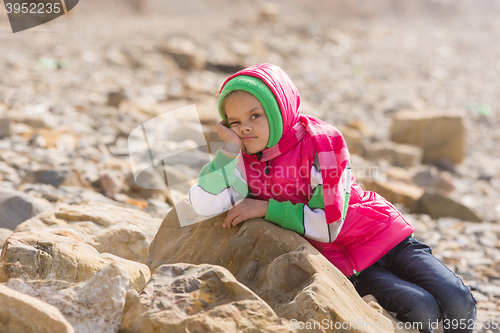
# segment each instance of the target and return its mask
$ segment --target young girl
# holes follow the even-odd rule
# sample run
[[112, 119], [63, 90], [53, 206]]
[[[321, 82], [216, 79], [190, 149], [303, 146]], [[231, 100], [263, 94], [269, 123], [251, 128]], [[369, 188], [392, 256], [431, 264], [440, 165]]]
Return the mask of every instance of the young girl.
[[282, 227], [299, 233], [351, 280], [360, 295], [372, 294], [386, 310], [397, 313], [397, 319], [419, 323], [421, 332], [431, 332], [436, 322], [442, 320], [444, 332], [472, 332], [476, 314], [476, 300], [462, 280], [432, 255], [431, 248], [412, 237], [415, 229], [392, 204], [376, 193], [363, 190], [356, 182], [351, 170], [347, 146], [340, 132], [334, 127], [313, 116], [301, 114], [299, 92], [285, 72], [273, 64], [258, 64], [233, 74], [222, 85], [219, 96], [219, 111], [222, 121], [217, 124], [218, 133], [227, 144], [216, 153], [216, 157], [201, 170], [198, 183], [189, 190], [189, 198], [194, 210], [201, 216], [213, 216], [228, 211], [223, 227], [233, 227], [250, 218], [261, 217]]

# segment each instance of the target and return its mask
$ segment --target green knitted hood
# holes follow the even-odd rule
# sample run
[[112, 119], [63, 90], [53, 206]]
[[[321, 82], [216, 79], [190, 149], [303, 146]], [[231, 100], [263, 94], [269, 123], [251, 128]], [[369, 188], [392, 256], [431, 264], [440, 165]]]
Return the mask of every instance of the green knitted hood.
[[257, 98], [263, 107], [267, 117], [269, 125], [269, 139], [266, 147], [271, 148], [277, 144], [281, 138], [283, 133], [283, 122], [282, 117], [278, 103], [271, 89], [259, 78], [246, 75], [237, 75], [226, 83], [221, 92], [219, 97], [218, 108], [221, 118], [227, 122], [226, 118], [223, 114], [221, 106], [222, 102], [228, 93], [237, 90], [242, 90], [251, 94]]

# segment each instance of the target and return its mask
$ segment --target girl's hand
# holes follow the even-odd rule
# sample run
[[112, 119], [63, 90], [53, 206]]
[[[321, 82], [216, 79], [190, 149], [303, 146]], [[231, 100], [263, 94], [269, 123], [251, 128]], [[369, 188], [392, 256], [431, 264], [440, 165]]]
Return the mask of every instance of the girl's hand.
[[227, 211], [227, 216], [224, 220], [223, 226], [224, 228], [238, 225], [241, 222], [252, 218], [261, 217], [265, 217], [267, 210], [269, 202], [264, 200], [260, 200], [245, 198], [244, 200], [234, 207]]
[[233, 131], [230, 128], [226, 127], [226, 122], [223, 120], [218, 123], [217, 122], [216, 128], [219, 135], [226, 143], [231, 142], [238, 144], [238, 145], [242, 151], [244, 147], [244, 146], [243, 142], [239, 136]]

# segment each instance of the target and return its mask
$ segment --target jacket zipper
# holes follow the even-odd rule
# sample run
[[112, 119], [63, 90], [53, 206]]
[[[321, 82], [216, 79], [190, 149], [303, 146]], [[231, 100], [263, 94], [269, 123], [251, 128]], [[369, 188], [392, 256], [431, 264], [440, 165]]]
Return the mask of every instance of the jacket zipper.
[[[261, 160], [263, 154], [261, 150], [260, 152], [257, 152], [256, 154], [259, 161]], [[268, 161], [266, 161], [266, 165], [265, 172], [267, 174], [269, 174], [269, 166]]]
[[350, 257], [345, 250], [344, 246], [338, 245], [349, 267], [349, 269], [354, 273], [352, 274], [356, 274], [357, 272], [354, 268], [354, 266], [352, 262]]

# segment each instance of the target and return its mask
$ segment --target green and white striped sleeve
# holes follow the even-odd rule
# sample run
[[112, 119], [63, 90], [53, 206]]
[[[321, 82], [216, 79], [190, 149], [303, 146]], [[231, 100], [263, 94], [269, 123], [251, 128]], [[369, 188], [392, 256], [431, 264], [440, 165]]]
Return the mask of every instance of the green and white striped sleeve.
[[[326, 243], [333, 242], [341, 231], [347, 210], [347, 204], [343, 206], [345, 207], [342, 218], [332, 224], [326, 223], [326, 217], [324, 209], [323, 182], [318, 160], [316, 155], [315, 162], [311, 169], [311, 185], [313, 189], [313, 195], [307, 205], [303, 203], [294, 204], [289, 201], [279, 202], [273, 199], [270, 199], [265, 219], [287, 229], [292, 230], [307, 238]], [[350, 187], [350, 165], [345, 171], [343, 175], [345, 184]], [[348, 204], [349, 201], [350, 191], [347, 191], [345, 199]]]
[[198, 215], [206, 217], [216, 216], [228, 210], [234, 205], [245, 198], [251, 195], [248, 186], [238, 165], [238, 158], [231, 158], [217, 151], [215, 158], [204, 166], [201, 171], [199, 176], [198, 183], [191, 188], [188, 195], [192, 207]]

